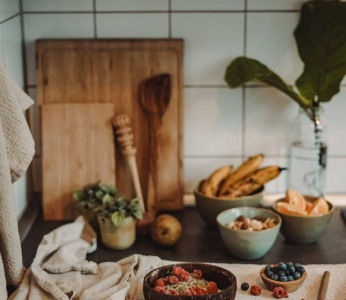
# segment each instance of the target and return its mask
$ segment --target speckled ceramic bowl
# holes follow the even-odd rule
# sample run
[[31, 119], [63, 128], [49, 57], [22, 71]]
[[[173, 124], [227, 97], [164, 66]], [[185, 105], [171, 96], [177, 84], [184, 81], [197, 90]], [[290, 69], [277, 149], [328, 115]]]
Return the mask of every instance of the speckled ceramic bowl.
[[[284, 202], [286, 199], [282, 198], [273, 203], [272, 207], [274, 211], [280, 215], [282, 219], [282, 223], [281, 232], [288, 241], [298, 244], [309, 244], [315, 242], [323, 233], [328, 226], [331, 218], [334, 211], [334, 207], [331, 203], [327, 201], [329, 208], [329, 212], [326, 214], [315, 216], [294, 216], [283, 213], [277, 211], [277, 202]], [[316, 197], [304, 196], [307, 201], [312, 202], [318, 198]]]
[[[235, 275], [228, 270], [212, 265], [200, 263], [184, 263], [177, 265], [170, 265], [158, 268], [152, 271], [145, 276], [143, 284], [143, 288], [144, 298], [147, 300], [185, 300], [189, 299], [194, 300], [235, 300], [237, 289], [237, 283]], [[167, 272], [172, 270], [175, 266], [181, 267], [190, 273], [197, 269], [202, 271], [203, 277], [205, 280], [215, 282], [221, 291], [218, 293], [208, 295], [190, 296], [175, 296], [164, 294], [154, 291], [154, 282], [158, 279], [167, 276]]]
[[[279, 215], [270, 210], [250, 207], [240, 207], [238, 208], [230, 209], [218, 215], [217, 220], [222, 239], [229, 252], [238, 258], [250, 260], [261, 258], [271, 249], [279, 233], [281, 225], [281, 219]], [[252, 231], [231, 229], [226, 225], [235, 220], [242, 215], [247, 218], [261, 217], [264, 218], [274, 218], [277, 224], [275, 227], [260, 231]]]
[[196, 206], [199, 213], [205, 222], [212, 227], [217, 228], [217, 224], [216, 219], [219, 214], [224, 211], [228, 209], [239, 207], [260, 207], [263, 200], [264, 186], [252, 194], [248, 196], [241, 197], [230, 199], [222, 199], [215, 197], [209, 197], [199, 192], [199, 188], [204, 181], [201, 181], [198, 185], [194, 192], [195, 197], [196, 201]]

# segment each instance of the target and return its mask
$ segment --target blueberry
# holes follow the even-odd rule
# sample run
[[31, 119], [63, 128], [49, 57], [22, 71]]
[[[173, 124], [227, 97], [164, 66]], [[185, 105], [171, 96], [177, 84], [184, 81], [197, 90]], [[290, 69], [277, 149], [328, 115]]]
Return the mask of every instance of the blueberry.
[[294, 266], [296, 268], [301, 267], [301, 264], [297, 263], [295, 263]]
[[270, 271], [266, 271], [265, 274], [267, 277], [271, 278], [274, 274], [274, 273]]
[[244, 291], [248, 290], [249, 288], [249, 284], [247, 283], [242, 283], [241, 285], [241, 289]]
[[291, 276], [286, 277], [288, 278], [288, 281], [294, 281], [294, 278]]
[[[272, 280], [277, 281], [279, 280], [279, 276], [275, 274], [274, 274], [272, 279], [271, 277]], [[298, 274], [299, 274], [299, 273], [298, 272]]]
[[279, 275], [275, 275], [273, 272], [272, 274], [269, 278], [273, 280], [274, 280], [274, 277]]
[[273, 267], [272, 269], [271, 267], [271, 271], [275, 274], [279, 273], [278, 272], [278, 268], [277, 267]]
[[271, 265], [266, 265], [265, 270], [265, 272], [271, 271]]
[[291, 275], [296, 272], [296, 269], [292, 266], [287, 268], [289, 269], [288, 270]]
[[287, 265], [281, 262], [278, 264], [278, 269], [283, 271], [287, 270]]
[[290, 275], [290, 271], [288, 270], [285, 271], [286, 276], [289, 276]]
[[282, 277], [286, 275], [285, 271], [279, 271], [278, 273], [279, 277]]
[[293, 278], [296, 280], [300, 278], [301, 278], [301, 274], [299, 272], [295, 272], [293, 275]]
[[290, 267], [294, 265], [292, 262], [288, 262], [287, 264], [286, 262], [287, 267]]
[[296, 270], [298, 272], [301, 274], [303, 274], [305, 272], [305, 268], [301, 266], [299, 267], [297, 267]]
[[284, 276], [282, 276], [282, 278], [281, 276], [279, 280], [283, 282], [284, 282], [288, 281], [288, 277]]

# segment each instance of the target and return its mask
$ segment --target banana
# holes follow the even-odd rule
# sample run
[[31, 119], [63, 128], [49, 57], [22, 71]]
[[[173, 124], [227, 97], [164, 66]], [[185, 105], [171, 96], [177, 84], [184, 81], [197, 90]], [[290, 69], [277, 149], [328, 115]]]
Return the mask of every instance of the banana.
[[280, 175], [281, 171], [286, 170], [286, 168], [281, 168], [277, 166], [270, 166], [257, 170], [251, 174], [244, 178], [238, 181], [229, 188], [227, 194], [223, 196], [224, 199], [231, 198], [240, 197], [248, 195], [258, 189], [266, 183], [272, 180]]
[[222, 180], [223, 180], [228, 176], [231, 171], [233, 167], [234, 166], [225, 166], [218, 169], [212, 173], [209, 177], [203, 184], [201, 188], [201, 192], [205, 194], [207, 196], [215, 196]]
[[218, 194], [221, 196], [227, 194], [227, 191], [230, 187], [232, 185], [241, 179], [257, 170], [260, 166], [263, 160], [264, 156], [263, 154], [261, 154], [251, 157], [240, 166], [232, 173], [228, 176], [222, 184]]

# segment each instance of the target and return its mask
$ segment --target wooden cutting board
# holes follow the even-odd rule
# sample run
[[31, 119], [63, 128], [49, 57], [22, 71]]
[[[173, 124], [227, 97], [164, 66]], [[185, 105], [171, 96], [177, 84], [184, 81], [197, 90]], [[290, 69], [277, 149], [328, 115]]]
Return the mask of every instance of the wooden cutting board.
[[73, 220], [77, 215], [77, 207], [72, 199], [72, 191], [80, 189], [85, 185], [100, 180], [106, 184], [115, 184], [115, 147], [111, 120], [114, 113], [114, 104], [99, 104], [44, 104], [41, 109], [42, 123], [42, 149], [43, 205], [44, 219], [49, 220]]
[[[38, 104], [59, 103], [113, 103], [115, 114], [128, 114], [131, 120], [135, 138], [134, 145], [137, 149], [137, 160], [140, 179], [144, 197], [148, 194], [149, 150], [149, 139], [148, 122], [139, 102], [139, 86], [142, 81], [152, 76], [168, 72], [172, 78], [172, 94], [169, 106], [163, 118], [159, 136], [158, 174], [160, 179], [158, 193], [160, 201], [159, 206], [162, 210], [179, 210], [183, 208], [183, 149], [182, 145], [183, 115], [183, 40], [167, 39], [163, 40], [40, 40], [36, 41]], [[118, 151], [116, 157], [116, 170], [117, 186], [120, 192], [129, 197], [135, 196], [130, 174], [124, 159]]]

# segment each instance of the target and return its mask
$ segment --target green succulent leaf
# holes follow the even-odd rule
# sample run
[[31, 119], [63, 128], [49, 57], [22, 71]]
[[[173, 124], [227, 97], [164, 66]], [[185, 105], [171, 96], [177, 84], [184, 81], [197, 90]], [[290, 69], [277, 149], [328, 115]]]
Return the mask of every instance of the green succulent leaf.
[[97, 205], [93, 210], [94, 212], [98, 212], [105, 209], [104, 205]]
[[332, 97], [340, 91], [340, 84], [346, 73], [346, 3], [339, 1], [309, 1], [302, 6], [300, 22], [294, 33], [298, 48], [299, 54], [305, 65], [304, 70], [300, 77], [296, 80], [296, 85], [300, 92], [305, 98], [310, 99], [317, 97], [318, 101], [323, 102], [330, 101]]
[[112, 195], [107, 194], [103, 197], [102, 201], [104, 205], [105, 204], [109, 202], [114, 201], [114, 197], [110, 196]]
[[256, 60], [244, 57], [237, 57], [227, 68], [225, 74], [225, 80], [228, 85], [232, 88], [236, 88], [243, 85], [248, 82], [252, 81], [265, 83], [278, 89], [290, 97], [303, 107], [307, 107], [311, 105], [311, 101], [307, 100], [296, 93], [291, 86], [287, 85], [282, 79], [265, 65]]
[[131, 210], [131, 212], [137, 219], [141, 220], [143, 219], [143, 215], [141, 210], [139, 206], [139, 209], [135, 209]]
[[73, 194], [73, 199], [77, 201], [81, 201], [83, 199], [84, 193], [81, 191], [74, 191]]
[[112, 185], [108, 185], [108, 188], [111, 194], [115, 195], [117, 192], [117, 188], [116, 187]]
[[122, 213], [117, 211], [112, 214], [111, 219], [114, 225], [118, 227], [119, 226], [122, 224], [125, 218], [125, 215]]

